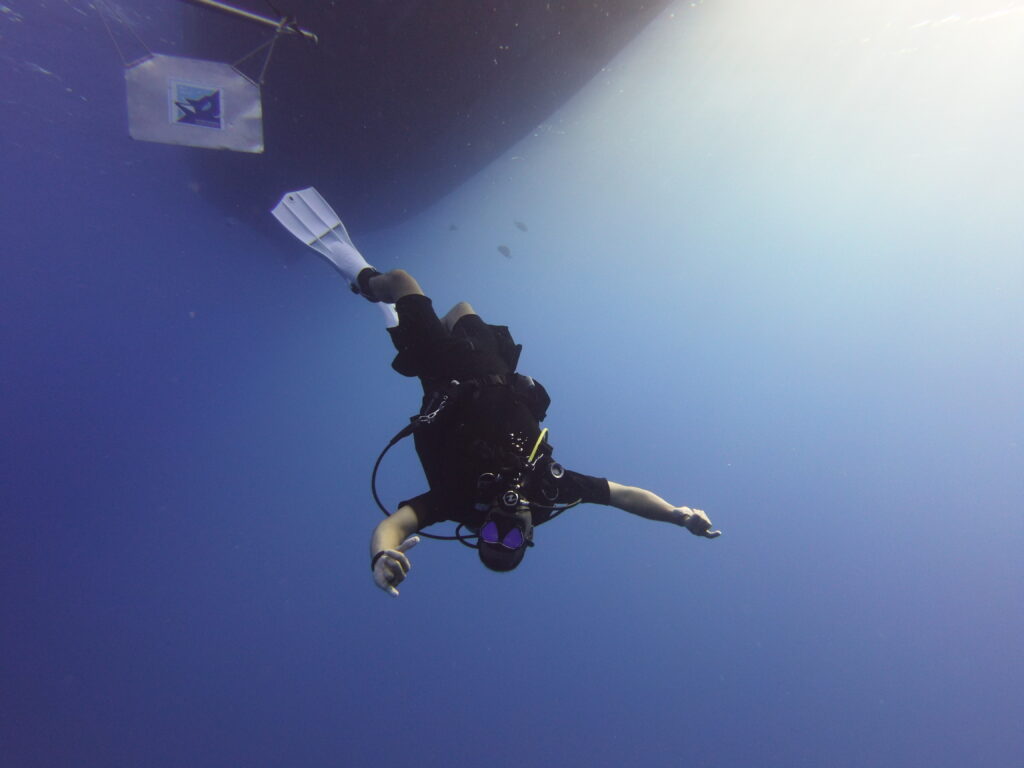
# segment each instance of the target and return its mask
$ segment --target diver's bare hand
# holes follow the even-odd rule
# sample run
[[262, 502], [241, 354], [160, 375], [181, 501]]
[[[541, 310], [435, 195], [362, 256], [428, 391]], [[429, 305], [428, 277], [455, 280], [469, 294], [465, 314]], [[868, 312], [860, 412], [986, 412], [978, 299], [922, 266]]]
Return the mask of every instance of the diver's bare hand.
[[681, 520], [679, 524], [686, 528], [694, 535], [709, 538], [715, 538], [721, 535], [721, 530], [711, 530], [711, 522], [707, 515], [703, 510], [686, 507], [680, 507], [676, 509], [681, 514]]
[[373, 577], [377, 586], [391, 595], [397, 597], [399, 593], [396, 587], [403, 581], [411, 568], [411, 564], [405, 553], [420, 541], [419, 536], [411, 536], [401, 543], [397, 548], [383, 550], [379, 557], [377, 557], [373, 567]]

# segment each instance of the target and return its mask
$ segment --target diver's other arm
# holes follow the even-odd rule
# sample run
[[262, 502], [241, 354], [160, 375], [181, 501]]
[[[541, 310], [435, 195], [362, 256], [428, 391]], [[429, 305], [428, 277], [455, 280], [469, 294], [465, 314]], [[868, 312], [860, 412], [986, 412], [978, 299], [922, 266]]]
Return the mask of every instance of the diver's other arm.
[[370, 549], [373, 577], [376, 585], [393, 596], [398, 596], [397, 585], [403, 582], [411, 567], [411, 563], [405, 553], [419, 542], [419, 537], [413, 535], [421, 526], [413, 507], [404, 504], [393, 514], [381, 521], [375, 529], [371, 539]]
[[610, 505], [641, 517], [652, 520], [672, 523], [686, 528], [695, 535], [711, 538], [721, 535], [720, 531], [711, 529], [711, 522], [704, 511], [683, 506], [675, 507], [651, 491], [636, 487], [626, 486], [608, 480], [610, 495]]

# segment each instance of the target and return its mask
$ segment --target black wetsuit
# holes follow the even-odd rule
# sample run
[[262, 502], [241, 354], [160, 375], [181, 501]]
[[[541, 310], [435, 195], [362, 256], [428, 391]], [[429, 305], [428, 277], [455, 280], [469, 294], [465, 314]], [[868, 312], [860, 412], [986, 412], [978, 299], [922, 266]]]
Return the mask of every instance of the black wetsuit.
[[[451, 381], [473, 382], [458, 392], [437, 422], [414, 431], [415, 447], [431, 490], [403, 503], [413, 506], [422, 527], [446, 520], [460, 522], [475, 530], [482, 524], [484, 513], [473, 508], [479, 497], [478, 480], [483, 473], [503, 471], [516, 462], [516, 456], [532, 448], [540, 433], [537, 409], [527, 393], [509, 384], [519, 353], [505, 327], [488, 325], [477, 315], [462, 316], [449, 334], [435, 313], [430, 298], [411, 294], [395, 303], [400, 325], [389, 330], [398, 353], [392, 366], [401, 374], [420, 377], [426, 405], [435, 393], [448, 387]], [[608, 480], [566, 470], [561, 478], [555, 479], [548, 470], [549, 456], [534, 474], [534, 481], [524, 489], [526, 496], [537, 505], [532, 508], [534, 526], [547, 521], [551, 512], [538, 505], [563, 505], [577, 501], [609, 504]]]

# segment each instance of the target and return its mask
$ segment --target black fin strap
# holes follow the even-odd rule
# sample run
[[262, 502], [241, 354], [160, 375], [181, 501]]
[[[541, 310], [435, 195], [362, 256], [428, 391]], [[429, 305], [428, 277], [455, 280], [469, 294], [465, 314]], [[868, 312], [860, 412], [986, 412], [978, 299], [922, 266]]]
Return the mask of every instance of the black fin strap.
[[379, 303], [379, 299], [375, 298], [368, 282], [373, 278], [382, 274], [372, 267], [365, 267], [357, 275], [354, 287], [357, 289], [358, 293], [368, 300], [373, 303]]

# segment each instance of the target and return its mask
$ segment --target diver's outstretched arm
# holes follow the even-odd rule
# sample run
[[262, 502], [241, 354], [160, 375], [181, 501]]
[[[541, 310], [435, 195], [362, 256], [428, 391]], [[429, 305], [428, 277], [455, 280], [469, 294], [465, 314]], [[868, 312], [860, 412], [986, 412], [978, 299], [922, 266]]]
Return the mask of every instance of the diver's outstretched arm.
[[419, 542], [419, 537], [413, 535], [420, 528], [420, 522], [413, 508], [408, 505], [403, 505], [393, 514], [387, 517], [378, 524], [372, 536], [370, 548], [373, 577], [376, 585], [393, 596], [398, 596], [397, 585], [403, 581], [411, 568], [411, 564], [405, 553]]
[[695, 535], [711, 538], [721, 535], [721, 531], [711, 529], [711, 522], [704, 511], [683, 506], [676, 507], [652, 492], [641, 488], [628, 486], [609, 481], [610, 497], [610, 505], [641, 517], [652, 520], [672, 523], [686, 528]]

